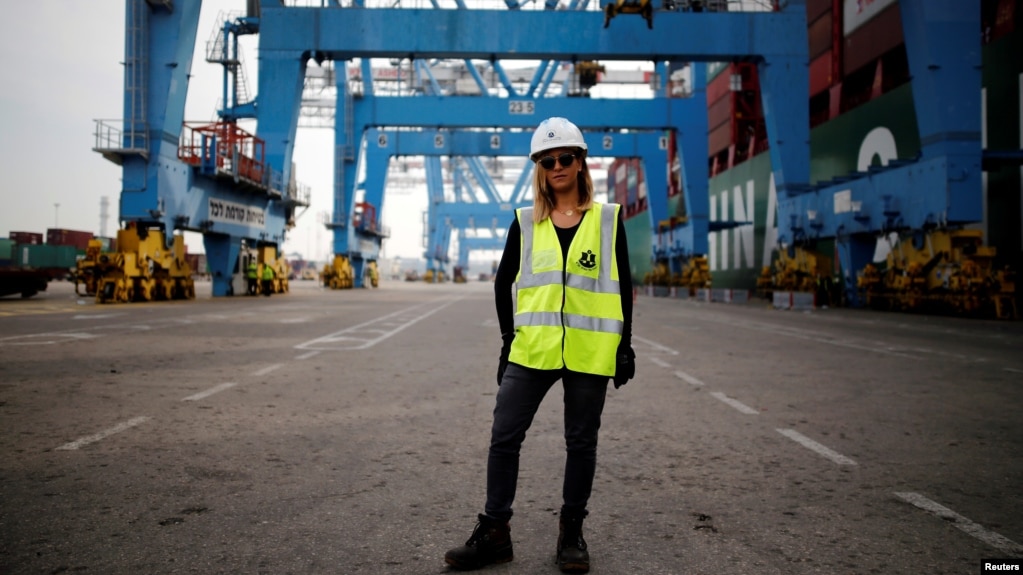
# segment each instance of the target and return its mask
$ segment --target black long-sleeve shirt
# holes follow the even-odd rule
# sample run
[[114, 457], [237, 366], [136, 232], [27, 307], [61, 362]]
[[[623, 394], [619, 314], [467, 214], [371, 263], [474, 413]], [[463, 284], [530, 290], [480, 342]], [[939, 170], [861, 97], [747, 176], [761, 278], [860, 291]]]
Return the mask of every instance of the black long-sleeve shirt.
[[[501, 333], [511, 333], [514, 329], [514, 318], [512, 288], [519, 269], [521, 258], [520, 240], [521, 230], [516, 217], [509, 227], [504, 250], [495, 278], [495, 296], [497, 312]], [[631, 272], [626, 234], [622, 217], [619, 211], [615, 249], [619, 280], [623, 318], [622, 347], [631, 346], [631, 332], [633, 309]], [[580, 225], [567, 228], [555, 227], [562, 248], [563, 262], [567, 261], [568, 249]], [[583, 217], [588, 217], [586, 212]]]

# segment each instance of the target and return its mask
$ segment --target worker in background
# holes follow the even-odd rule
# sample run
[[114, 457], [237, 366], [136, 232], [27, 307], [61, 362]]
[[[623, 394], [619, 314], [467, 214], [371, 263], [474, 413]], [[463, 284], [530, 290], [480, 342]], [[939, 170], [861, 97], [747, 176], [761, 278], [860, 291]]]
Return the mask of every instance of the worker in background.
[[532, 136], [530, 157], [536, 164], [533, 207], [518, 209], [507, 233], [506, 245], [495, 278], [495, 301], [503, 341], [497, 375], [498, 389], [488, 456], [486, 502], [473, 533], [464, 545], [446, 552], [445, 563], [456, 569], [469, 570], [513, 560], [510, 524], [518, 477], [520, 449], [538, 407], [554, 383], [561, 380], [564, 389], [566, 457], [557, 543], [557, 563], [563, 573], [587, 573], [590, 563], [582, 528], [595, 474], [597, 439], [609, 379], [618, 388], [634, 376], [635, 364], [631, 346], [632, 290], [626, 237], [620, 205], [594, 203], [592, 181], [586, 162], [587, 146], [579, 129], [565, 118], [544, 119]]
[[273, 282], [275, 275], [273, 268], [268, 264], [264, 262], [262, 272], [262, 285], [263, 295], [269, 297], [273, 292]]
[[257, 295], [259, 285], [257, 271], [257, 265], [254, 258], [249, 260], [246, 272], [247, 284], [247, 290], [249, 295]]

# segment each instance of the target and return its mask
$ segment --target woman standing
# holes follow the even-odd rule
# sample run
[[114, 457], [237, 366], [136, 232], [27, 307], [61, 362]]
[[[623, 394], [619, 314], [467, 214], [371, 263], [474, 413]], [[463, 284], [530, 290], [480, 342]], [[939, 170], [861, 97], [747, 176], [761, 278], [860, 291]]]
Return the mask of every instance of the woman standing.
[[534, 132], [529, 156], [536, 164], [533, 207], [520, 209], [509, 228], [505, 248], [495, 279], [495, 299], [503, 341], [497, 377], [498, 386], [487, 472], [487, 498], [483, 514], [467, 543], [446, 553], [445, 562], [456, 569], [474, 569], [514, 559], [509, 524], [517, 484], [520, 448], [535, 414], [548, 390], [560, 379], [564, 387], [566, 459], [556, 561], [564, 573], [587, 573], [590, 561], [582, 530], [595, 472], [597, 440], [608, 380], [613, 378], [617, 389], [634, 375], [634, 354], [631, 348], [632, 288], [627, 243], [619, 204], [600, 204], [593, 200], [593, 183], [586, 164], [587, 146], [579, 129], [567, 119], [555, 117], [543, 121]]

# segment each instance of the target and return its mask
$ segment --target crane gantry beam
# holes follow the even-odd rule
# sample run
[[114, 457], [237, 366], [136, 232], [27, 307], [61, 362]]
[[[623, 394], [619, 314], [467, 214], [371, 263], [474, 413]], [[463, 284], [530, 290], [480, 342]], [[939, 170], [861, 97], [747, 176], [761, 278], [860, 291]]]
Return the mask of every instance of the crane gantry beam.
[[[504, 130], [531, 129], [545, 117], [559, 115], [571, 118], [584, 129], [620, 129], [671, 130], [679, 133], [684, 161], [683, 187], [691, 199], [688, 208], [692, 252], [706, 252], [707, 222], [706, 108], [702, 81], [694, 81], [694, 98], [671, 98], [664, 86], [668, 72], [688, 62], [751, 60], [764, 64], [761, 77], [774, 120], [768, 130], [778, 193], [804, 193], [809, 179], [809, 125], [804, 98], [782, 97], [783, 92], [808, 93], [805, 0], [789, 0], [783, 10], [771, 12], [671, 12], [655, 2], [655, 24], [651, 30], [638, 18], [621, 18], [605, 29], [602, 12], [579, 10], [384, 9], [359, 7], [298, 8], [282, 6], [275, 0], [261, 0], [259, 124], [271, 162], [290, 163], [307, 60], [362, 61], [362, 82], [350, 83], [346, 75], [335, 79], [337, 90], [335, 120], [336, 165], [335, 214], [350, 213], [356, 187], [357, 160], [366, 130], [371, 127], [491, 127]], [[429, 95], [432, 84], [415, 96], [390, 97], [373, 94], [370, 58], [419, 61], [430, 59], [471, 60], [534, 60], [575, 63], [586, 60], [651, 60], [665, 76], [653, 99], [634, 100], [547, 97], [537, 88], [550, 82], [537, 78], [523, 91], [502, 80], [504, 93], [498, 97], [485, 93], [473, 97]], [[651, 227], [668, 214], [666, 194], [656, 189], [650, 196]], [[335, 226], [334, 253], [349, 253], [364, 242]]]

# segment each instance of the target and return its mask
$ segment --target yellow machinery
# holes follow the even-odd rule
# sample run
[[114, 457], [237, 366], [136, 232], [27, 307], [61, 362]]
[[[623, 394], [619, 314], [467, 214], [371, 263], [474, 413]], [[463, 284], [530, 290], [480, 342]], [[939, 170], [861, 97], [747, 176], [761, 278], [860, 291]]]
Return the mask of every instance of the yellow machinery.
[[348, 257], [343, 255], [335, 255], [332, 262], [325, 264], [321, 277], [324, 287], [328, 287], [332, 289], [350, 289], [354, 287], [354, 271]]
[[825, 274], [830, 273], [831, 260], [825, 257], [800, 247], [795, 247], [791, 256], [788, 249], [778, 249], [778, 258], [775, 262], [775, 271], [773, 275], [773, 291], [779, 291], [804, 292], [813, 293], [817, 291], [818, 281]]
[[467, 279], [464, 271], [461, 266], [455, 266], [453, 269], [453, 283], [466, 283]]
[[262, 283], [263, 271], [265, 267], [270, 267], [273, 271], [273, 279], [271, 282], [271, 294], [281, 294], [289, 292], [289, 278], [291, 270], [290, 266], [285, 258], [278, 258], [275, 245], [263, 245], [256, 248], [257, 268], [256, 276], [260, 284], [260, 293], [262, 293]]
[[774, 286], [774, 279], [771, 266], [762, 266], [761, 272], [756, 281], [756, 293], [757, 297], [770, 300], [773, 296]]
[[425, 283], [442, 283], [447, 281], [446, 274], [441, 270], [427, 270], [422, 278]]
[[644, 276], [644, 285], [661, 286], [663, 287], [671, 285], [672, 279], [667, 262], [660, 261], [660, 262], [655, 263], [651, 271]]
[[759, 297], [770, 299], [775, 291], [809, 293], [816, 294], [818, 306], [834, 305], [832, 274], [833, 259], [801, 247], [779, 249], [773, 266], [763, 266], [756, 282], [756, 290]]
[[604, 24], [604, 28], [607, 28], [614, 17], [619, 14], [638, 14], [642, 16], [647, 23], [648, 29], [652, 29], [653, 6], [649, 0], [616, 0], [607, 4], [604, 9], [605, 15]]
[[953, 313], [972, 315], [990, 315], [1002, 319], [1014, 319], [1018, 316], [1015, 304], [1015, 273], [1009, 269], [993, 270], [996, 248], [983, 245], [982, 232], [978, 230], [937, 230], [926, 234], [919, 234], [901, 241], [888, 253], [886, 269], [880, 270], [871, 263], [858, 276], [857, 284], [868, 306], [883, 309]]
[[379, 273], [378, 266], [376, 261], [369, 261], [366, 266], [366, 277], [370, 284], [373, 288], [379, 287]]
[[696, 256], [686, 259], [681, 271], [676, 274], [671, 274], [667, 261], [661, 261], [655, 264], [651, 272], [648, 272], [644, 278], [644, 284], [649, 285], [667, 287], [681, 287], [686, 289], [690, 296], [695, 296], [698, 289], [710, 289], [712, 284], [708, 261], [706, 256]]
[[589, 96], [589, 90], [599, 83], [600, 79], [600, 74], [606, 72], [606, 67], [595, 61], [581, 61], [576, 63], [574, 68], [577, 80], [577, 85], [574, 90], [569, 92], [569, 95]]
[[[96, 238], [89, 240], [84, 258], [77, 261], [74, 276], [76, 295], [82, 295], [95, 296], [101, 280], [99, 263], [103, 250], [103, 242]], [[80, 285], [82, 286], [84, 293], [78, 290]]]
[[192, 271], [187, 261], [183, 235], [174, 235], [172, 249], [167, 249], [163, 230], [130, 227], [118, 231], [116, 252], [103, 252], [101, 243], [97, 240], [90, 241], [85, 258], [78, 262], [75, 275], [76, 293], [82, 283], [86, 295], [95, 295], [97, 303], [122, 303], [137, 301], [192, 299], [195, 295]]
[[710, 289], [712, 284], [708, 261], [706, 256], [695, 256], [688, 259], [683, 267], [681, 274], [677, 284], [687, 288], [690, 296], [695, 296], [698, 289]]

